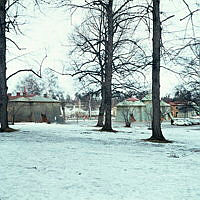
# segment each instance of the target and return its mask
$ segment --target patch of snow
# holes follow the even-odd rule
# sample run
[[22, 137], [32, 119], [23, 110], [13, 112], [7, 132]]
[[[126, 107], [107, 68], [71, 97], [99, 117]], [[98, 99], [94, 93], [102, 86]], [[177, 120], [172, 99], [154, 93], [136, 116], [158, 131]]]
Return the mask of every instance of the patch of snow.
[[113, 128], [119, 132], [113, 133], [101, 132], [95, 127], [96, 121], [79, 121], [77, 124], [75, 121], [65, 124], [61, 124], [20, 123], [11, 127], [19, 130], [18, 132], [10, 133], [0, 133], [0, 200], [7, 200], [102, 200], [153, 200], [157, 199], [162, 200], [195, 200], [200, 198], [200, 192], [199, 188], [200, 182], [199, 176], [200, 168], [200, 150], [199, 143], [200, 137], [199, 126], [181, 127], [176, 127], [172, 126], [167, 123], [163, 124], [163, 133], [166, 138], [175, 142], [167, 144], [161, 144], [145, 142], [141, 140], [151, 137], [151, 131], [141, 123], [133, 123], [132, 128], [124, 128], [124, 123], [115, 123]]

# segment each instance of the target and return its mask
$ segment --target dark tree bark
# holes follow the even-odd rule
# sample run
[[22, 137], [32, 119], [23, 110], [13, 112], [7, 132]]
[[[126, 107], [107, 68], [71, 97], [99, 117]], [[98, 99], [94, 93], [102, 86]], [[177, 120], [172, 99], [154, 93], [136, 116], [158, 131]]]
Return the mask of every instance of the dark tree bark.
[[113, 54], [113, 33], [114, 35], [113, 26], [113, 0], [109, 0], [109, 1], [106, 8], [107, 9], [106, 13], [107, 13], [108, 29], [108, 40], [105, 47], [106, 53], [105, 71], [105, 121], [104, 125], [102, 129], [104, 131], [112, 131], [112, 118], [111, 114], [112, 106], [112, 72]]
[[0, 113], [1, 131], [5, 131], [8, 127], [7, 105], [8, 103], [7, 90], [6, 71], [6, 38], [5, 34], [6, 22], [6, 0], [1, 0], [0, 3]]
[[103, 127], [104, 123], [104, 115], [105, 111], [104, 113], [105, 107], [104, 109], [104, 104], [102, 101], [101, 104], [99, 108], [99, 112], [97, 124], [96, 126], [99, 127]]
[[162, 133], [161, 128], [161, 122], [160, 120], [161, 116], [160, 107], [160, 49], [161, 35], [161, 31], [160, 12], [160, 0], [153, 0], [153, 57], [152, 76], [152, 101], [153, 111], [152, 130], [152, 135], [150, 139], [155, 140], [164, 141], [165, 139]]

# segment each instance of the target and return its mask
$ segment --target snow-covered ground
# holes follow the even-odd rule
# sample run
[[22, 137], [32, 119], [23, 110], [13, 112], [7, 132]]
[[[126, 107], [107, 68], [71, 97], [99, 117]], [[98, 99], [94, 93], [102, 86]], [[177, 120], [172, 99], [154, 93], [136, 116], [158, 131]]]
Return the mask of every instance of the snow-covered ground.
[[69, 123], [64, 125], [52, 124], [37, 124], [33, 123], [25, 124], [18, 124], [11, 127], [17, 129], [21, 129], [17, 132], [0, 134], [0, 200], [196, 200], [200, 199], [200, 126], [181, 127], [177, 127], [167, 124], [163, 124], [163, 133], [167, 139], [175, 141], [173, 143], [167, 144], [161, 144], [145, 142], [140, 139], [150, 138], [151, 132], [142, 124], [133, 124], [133, 128], [124, 128], [122, 124], [115, 124], [114, 127], [119, 132], [115, 133], [99, 132], [94, 126], [96, 122], [92, 121], [84, 121], [77, 123]]

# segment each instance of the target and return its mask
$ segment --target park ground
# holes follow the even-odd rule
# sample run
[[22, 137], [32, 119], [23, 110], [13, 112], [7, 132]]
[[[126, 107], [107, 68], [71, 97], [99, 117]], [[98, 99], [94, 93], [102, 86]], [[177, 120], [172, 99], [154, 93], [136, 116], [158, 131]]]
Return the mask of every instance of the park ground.
[[133, 123], [132, 128], [125, 128], [122, 123], [114, 123], [114, 129], [118, 131], [113, 133], [105, 132], [101, 132], [95, 127], [96, 121], [71, 121], [66, 124], [24, 123], [20, 123], [10, 127], [18, 129], [18, 132], [4, 133], [0, 133], [0, 200], [106, 200], [195, 200], [200, 199], [200, 181], [199, 177], [200, 171], [200, 125], [183, 127], [172, 126], [168, 123], [163, 123], [162, 126], [163, 133], [166, 138], [173, 141], [173, 143], [152, 143], [141, 140], [151, 137], [151, 132], [146, 124], [138, 123]]

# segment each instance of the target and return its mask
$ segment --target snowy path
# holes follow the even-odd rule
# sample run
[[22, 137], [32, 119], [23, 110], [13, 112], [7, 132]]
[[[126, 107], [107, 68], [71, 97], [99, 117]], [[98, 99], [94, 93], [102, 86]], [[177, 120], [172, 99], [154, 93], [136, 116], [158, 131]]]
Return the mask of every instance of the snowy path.
[[163, 132], [166, 138], [175, 141], [173, 144], [157, 144], [144, 142], [139, 139], [149, 138], [151, 132], [145, 127], [139, 124], [130, 129], [123, 128], [121, 124], [116, 127], [117, 133], [103, 133], [96, 131], [90, 122], [82, 122], [78, 124], [57, 125], [55, 124], [18, 124], [12, 127], [21, 129], [19, 132], [11, 133], [0, 133], [0, 200], [196, 200], [200, 199], [200, 126], [186, 127], [174, 127], [169, 125], [163, 126]]

